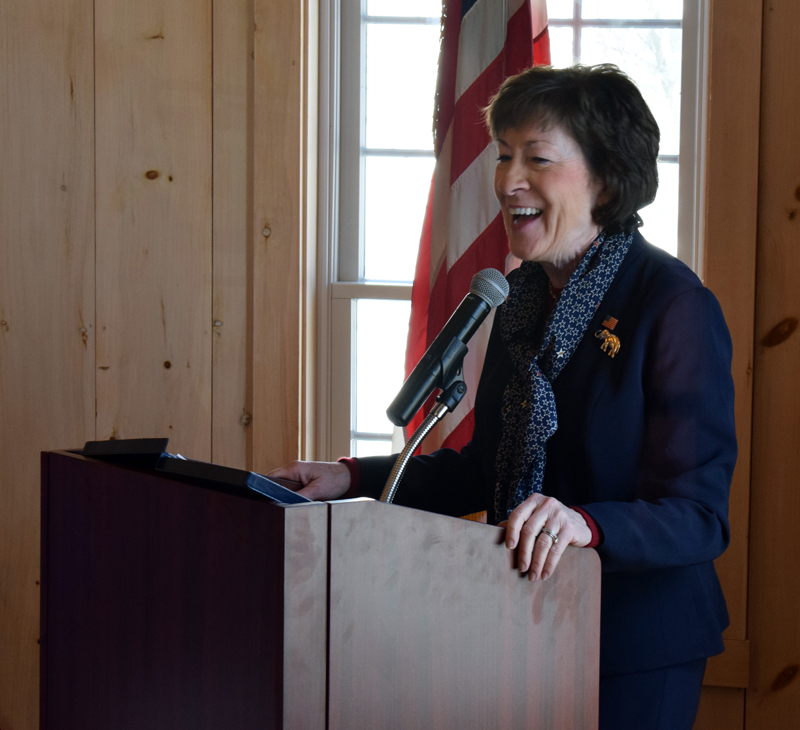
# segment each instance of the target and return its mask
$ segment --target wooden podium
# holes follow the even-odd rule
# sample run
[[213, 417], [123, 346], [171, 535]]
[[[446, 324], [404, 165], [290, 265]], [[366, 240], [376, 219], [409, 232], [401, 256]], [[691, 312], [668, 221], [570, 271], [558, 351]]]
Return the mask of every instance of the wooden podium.
[[283, 505], [203, 488], [153, 471], [124, 468], [62, 451], [42, 455], [42, 569], [41, 730], [419, 730], [574, 729], [597, 727], [599, 648], [599, 559], [594, 551], [569, 548], [549, 581], [532, 583], [513, 570], [513, 557], [501, 543], [502, 529], [369, 500]]

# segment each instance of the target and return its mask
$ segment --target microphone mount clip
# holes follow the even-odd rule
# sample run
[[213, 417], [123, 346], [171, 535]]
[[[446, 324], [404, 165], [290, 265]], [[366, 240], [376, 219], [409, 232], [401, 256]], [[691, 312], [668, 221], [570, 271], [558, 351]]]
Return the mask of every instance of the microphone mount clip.
[[434, 426], [449, 412], [454, 410], [463, 398], [467, 391], [467, 387], [463, 377], [463, 357], [467, 349], [461, 342], [463, 350], [457, 368], [453, 371], [441, 393], [436, 397], [436, 404], [431, 410], [409, 440], [399, 455], [394, 465], [379, 500], [389, 503], [393, 502], [398, 487], [410, 458]]

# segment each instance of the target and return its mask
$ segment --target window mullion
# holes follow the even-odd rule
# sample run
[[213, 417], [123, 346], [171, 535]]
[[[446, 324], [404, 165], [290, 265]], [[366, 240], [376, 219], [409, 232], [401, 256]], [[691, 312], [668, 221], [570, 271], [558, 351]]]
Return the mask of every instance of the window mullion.
[[365, 22], [377, 24], [406, 25], [440, 25], [440, 18], [436, 17], [416, 17], [394, 16], [373, 16], [365, 14], [361, 16]]

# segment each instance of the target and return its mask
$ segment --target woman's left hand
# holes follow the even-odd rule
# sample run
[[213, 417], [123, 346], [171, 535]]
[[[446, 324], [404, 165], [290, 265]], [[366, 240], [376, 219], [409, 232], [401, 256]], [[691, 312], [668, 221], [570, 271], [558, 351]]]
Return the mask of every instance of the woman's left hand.
[[[529, 580], [547, 579], [554, 571], [567, 545], [585, 546], [591, 541], [592, 535], [583, 516], [578, 512], [567, 507], [554, 498], [537, 493], [528, 498], [512, 512], [506, 524], [505, 544], [508, 549], [518, 548], [518, 567], [521, 573], [528, 571]], [[556, 540], [548, 533], [555, 533]]]

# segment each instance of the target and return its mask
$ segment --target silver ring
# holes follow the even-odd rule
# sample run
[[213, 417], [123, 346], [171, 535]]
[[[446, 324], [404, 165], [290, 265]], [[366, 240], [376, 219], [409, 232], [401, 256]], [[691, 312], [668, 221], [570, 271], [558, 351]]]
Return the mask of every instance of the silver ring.
[[559, 539], [558, 534], [546, 528], [543, 528], [540, 534], [545, 534], [549, 536], [552, 540], [554, 545], [557, 544]]

